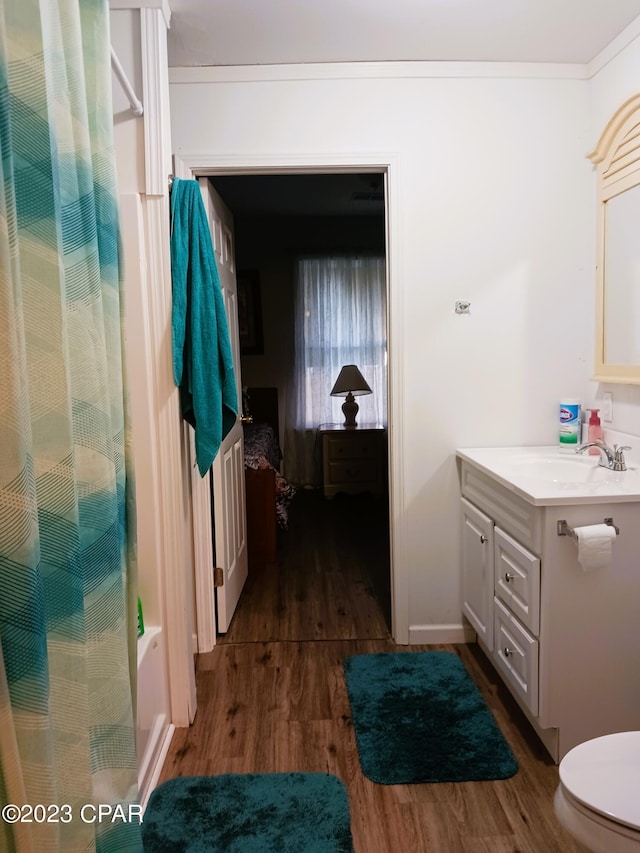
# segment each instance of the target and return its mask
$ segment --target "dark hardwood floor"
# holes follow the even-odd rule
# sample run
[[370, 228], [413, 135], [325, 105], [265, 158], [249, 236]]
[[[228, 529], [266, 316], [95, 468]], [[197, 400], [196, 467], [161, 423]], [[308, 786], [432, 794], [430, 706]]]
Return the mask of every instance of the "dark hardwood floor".
[[236, 643], [260, 641], [382, 639], [389, 635], [390, 613], [388, 501], [365, 495], [352, 496], [340, 495], [329, 501], [317, 490], [299, 490], [289, 506], [289, 530], [279, 532], [278, 563], [251, 570], [235, 615], [222, 643]]
[[[211, 653], [199, 656], [197, 664], [198, 713], [191, 728], [176, 730], [160, 781], [181, 775], [262, 772], [315, 771], [335, 774], [346, 784], [349, 794], [355, 851], [361, 853], [580, 853], [584, 850], [557, 825], [552, 806], [558, 771], [489, 663], [476, 645], [396, 647], [389, 634], [389, 547], [386, 502], [360, 497], [325, 500], [316, 492], [299, 492], [290, 508], [290, 528], [280, 539], [278, 566], [268, 566], [251, 574], [229, 631]], [[384, 786], [369, 781], [360, 769], [341, 664], [347, 655], [385, 651], [424, 651], [436, 648], [457, 652], [481, 691], [518, 759], [519, 772], [511, 779], [504, 781]]]

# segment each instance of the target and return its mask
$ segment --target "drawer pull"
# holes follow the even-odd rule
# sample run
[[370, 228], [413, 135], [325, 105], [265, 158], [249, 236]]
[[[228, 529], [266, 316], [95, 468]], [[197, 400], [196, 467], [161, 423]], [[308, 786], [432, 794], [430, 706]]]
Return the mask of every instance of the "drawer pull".
[[482, 534], [480, 536], [480, 540], [482, 544], [484, 544], [488, 541], [488, 537]]
[[508, 658], [512, 655], [514, 654], [514, 650], [507, 647], [503, 648], [503, 653], [506, 658]]
[[516, 578], [516, 575], [510, 574], [508, 572], [504, 574], [504, 579], [506, 583], [510, 583], [510, 581]]

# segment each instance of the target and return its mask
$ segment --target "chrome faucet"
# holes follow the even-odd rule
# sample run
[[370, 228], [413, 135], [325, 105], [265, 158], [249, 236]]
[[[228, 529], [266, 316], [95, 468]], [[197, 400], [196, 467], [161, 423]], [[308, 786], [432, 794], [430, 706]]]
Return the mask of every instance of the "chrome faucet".
[[576, 453], [581, 453], [591, 447], [596, 447], [600, 451], [599, 466], [615, 471], [626, 471], [627, 467], [623, 451], [631, 449], [629, 446], [621, 446], [615, 445], [613, 450], [601, 439], [596, 440], [582, 445], [576, 449]]

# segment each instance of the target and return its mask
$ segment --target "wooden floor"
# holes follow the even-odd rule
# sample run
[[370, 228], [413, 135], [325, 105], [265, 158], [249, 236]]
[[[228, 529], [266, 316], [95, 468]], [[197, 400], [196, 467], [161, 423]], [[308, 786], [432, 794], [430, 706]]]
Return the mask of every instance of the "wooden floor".
[[237, 611], [223, 642], [236, 643], [261, 641], [383, 639], [389, 637], [390, 615], [388, 508], [386, 500], [375, 500], [368, 496], [339, 496], [327, 501], [318, 490], [299, 490], [289, 508], [289, 529], [279, 537], [279, 564], [263, 566], [251, 571]]
[[[197, 668], [198, 712], [191, 728], [176, 730], [160, 781], [181, 775], [262, 772], [316, 771], [335, 774], [347, 785], [355, 853], [555, 853], [584, 853], [556, 823], [552, 803], [558, 780], [558, 771], [477, 645], [396, 647], [388, 632], [388, 544], [384, 503], [358, 498], [325, 501], [316, 493], [299, 493], [291, 507], [290, 529], [281, 537], [279, 566], [253, 573], [228, 632], [212, 653], [199, 656]], [[369, 781], [360, 770], [342, 667], [347, 655], [385, 651], [426, 651], [437, 648], [457, 652], [479, 687], [518, 759], [519, 771], [510, 781], [383, 786]]]

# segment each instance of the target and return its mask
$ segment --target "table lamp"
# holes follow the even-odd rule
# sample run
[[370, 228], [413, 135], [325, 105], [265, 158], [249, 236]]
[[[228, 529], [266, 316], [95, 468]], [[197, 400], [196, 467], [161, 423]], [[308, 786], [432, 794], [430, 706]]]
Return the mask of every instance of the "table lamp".
[[345, 416], [345, 420], [344, 424], [345, 428], [354, 428], [357, 426], [356, 421], [356, 417], [359, 407], [353, 396], [369, 394], [373, 392], [356, 365], [344, 365], [341, 370], [331, 391], [331, 396], [345, 396], [346, 400], [342, 406], [342, 410]]

